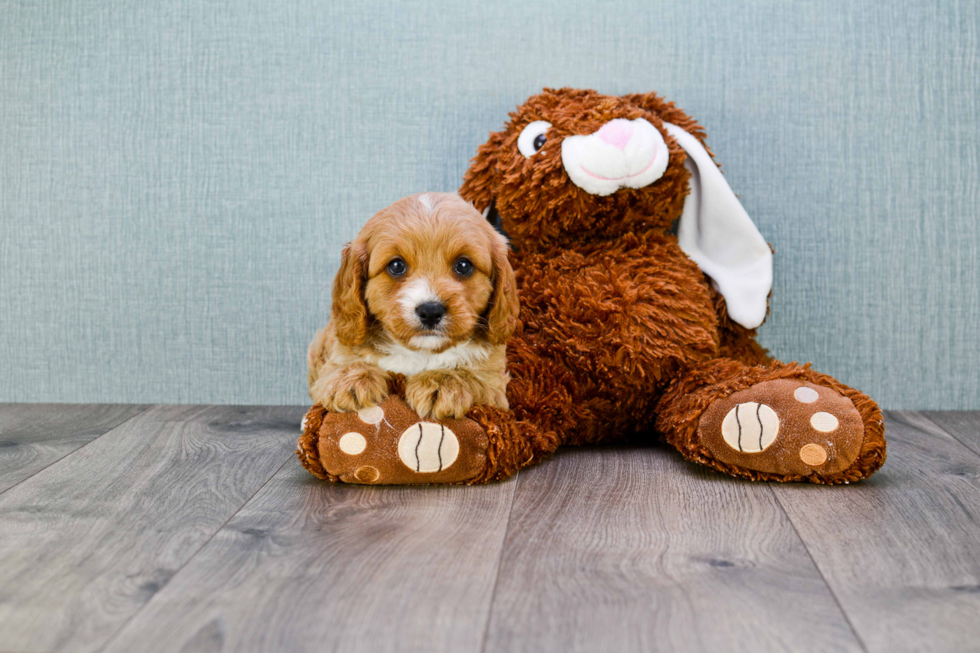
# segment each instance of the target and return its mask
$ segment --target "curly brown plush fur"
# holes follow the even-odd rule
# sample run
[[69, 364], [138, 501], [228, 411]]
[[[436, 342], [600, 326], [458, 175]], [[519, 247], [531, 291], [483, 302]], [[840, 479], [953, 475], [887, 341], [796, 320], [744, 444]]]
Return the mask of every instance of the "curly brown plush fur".
[[[774, 363], [750, 367], [733, 360], [720, 358], [690, 370], [673, 384], [662, 398], [662, 406], [658, 411], [657, 425], [667, 441], [678, 449], [687, 459], [708, 465], [729, 474], [754, 480], [797, 481], [809, 481], [814, 483], [833, 484], [855, 481], [869, 476], [884, 463], [885, 455], [884, 425], [881, 412], [876, 404], [864, 394], [842, 384], [831, 377], [814, 371], [807, 365]], [[711, 402], [720, 397], [725, 397], [758, 383], [776, 379], [795, 379], [830, 388], [850, 399], [860, 414], [865, 427], [859, 456], [846, 471], [827, 475], [773, 474], [738, 467], [715, 460], [695, 436], [699, 419]]]
[[562, 164], [561, 147], [546, 145], [531, 161], [520, 154], [515, 143], [523, 126], [537, 119], [550, 121], [549, 144], [567, 136], [594, 132], [613, 119], [645, 118], [661, 130], [666, 120], [703, 139], [703, 130], [678, 108], [653, 94], [612, 97], [589, 91], [564, 89], [533, 96], [512, 115], [509, 124], [480, 147], [459, 192], [481, 210], [493, 202], [512, 243], [524, 328], [507, 346], [512, 379], [508, 393], [516, 417], [558, 434], [562, 444], [577, 444], [617, 439], [651, 428], [662, 391], [684, 368], [718, 357], [723, 348], [747, 363], [767, 360], [751, 332], [727, 320], [723, 301], [696, 265], [679, 249], [676, 236], [666, 231], [680, 216], [690, 174], [684, 166], [685, 152], [667, 135], [670, 161], [662, 178], [642, 189], [623, 189], [603, 198], [587, 193], [570, 183]]
[[[511, 257], [519, 290], [522, 325], [507, 345], [510, 412], [476, 406], [470, 414], [491, 437], [485, 472], [464, 482], [481, 482], [503, 478], [551, 453], [557, 446], [612, 441], [633, 436], [662, 437], [688, 458], [728, 474], [758, 480], [840, 483], [866, 478], [884, 463], [885, 445], [880, 411], [869, 397], [803, 365], [775, 363], [755, 341], [755, 332], [729, 320], [726, 302], [698, 266], [681, 249], [671, 228], [682, 212], [691, 174], [684, 164], [687, 154], [665, 128], [665, 121], [678, 126], [704, 144], [705, 132], [688, 114], [653, 93], [616, 97], [585, 90], [546, 90], [518, 107], [502, 131], [494, 133], [478, 150], [459, 193], [481, 210], [496, 211], [512, 245]], [[814, 413], [827, 401], [843, 401], [853, 414], [827, 417], [812, 417], [820, 443], [780, 453], [793, 464], [772, 469], [798, 469], [801, 457], [809, 461], [806, 473], [774, 472], [737, 466], [721, 461], [710, 443], [720, 441], [721, 426], [701, 420], [711, 405], [741, 391], [748, 398], [741, 404], [755, 410], [760, 440], [766, 432], [759, 406], [771, 380], [791, 379], [794, 383], [779, 388], [802, 388], [804, 400], [780, 395], [775, 399]], [[655, 182], [637, 189], [623, 188], [606, 195], [593, 194], [572, 183], [563, 164], [561, 142], [569, 136], [593, 134], [614, 119], [645, 119], [661, 133], [670, 155], [665, 171]], [[551, 124], [543, 147], [530, 158], [519, 151], [518, 141], [524, 126], [543, 120]], [[841, 471], [822, 473], [821, 459], [838, 451], [833, 438], [845, 432], [856, 455]], [[320, 476], [313, 444], [301, 445], [301, 458], [311, 471]], [[738, 411], [734, 410], [740, 452], [743, 425]]]

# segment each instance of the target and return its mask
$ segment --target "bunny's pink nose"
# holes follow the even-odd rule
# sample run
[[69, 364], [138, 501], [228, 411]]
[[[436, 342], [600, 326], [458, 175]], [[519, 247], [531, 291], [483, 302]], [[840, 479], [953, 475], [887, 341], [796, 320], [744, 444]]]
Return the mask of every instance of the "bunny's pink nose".
[[633, 124], [630, 121], [623, 119], [614, 119], [603, 126], [596, 134], [605, 142], [623, 151], [633, 134], [634, 130]]

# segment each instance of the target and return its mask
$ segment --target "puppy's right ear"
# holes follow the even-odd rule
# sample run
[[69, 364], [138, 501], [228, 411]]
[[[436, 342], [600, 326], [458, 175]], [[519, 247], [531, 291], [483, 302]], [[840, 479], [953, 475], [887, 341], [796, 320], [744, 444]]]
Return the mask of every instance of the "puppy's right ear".
[[488, 334], [490, 341], [494, 344], [505, 344], [520, 324], [520, 308], [515, 273], [508, 259], [508, 248], [506, 238], [495, 233], [491, 249], [493, 265], [493, 289], [487, 314]]
[[338, 341], [345, 346], [351, 347], [363, 344], [367, 338], [367, 317], [368, 313], [364, 295], [366, 279], [366, 252], [354, 242], [346, 246], [342, 253], [340, 268], [334, 281], [332, 299], [332, 319]]

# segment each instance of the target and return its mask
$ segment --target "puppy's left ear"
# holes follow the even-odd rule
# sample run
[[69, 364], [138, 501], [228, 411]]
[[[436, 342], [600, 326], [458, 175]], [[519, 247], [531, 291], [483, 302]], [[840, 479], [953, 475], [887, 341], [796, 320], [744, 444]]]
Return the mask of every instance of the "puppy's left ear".
[[772, 284], [772, 254], [768, 245], [740, 203], [703, 145], [693, 136], [674, 124], [663, 122], [665, 129], [687, 153], [685, 164], [690, 173], [690, 192], [686, 198], [678, 226], [678, 241], [681, 248], [711, 279], [715, 287], [725, 300], [729, 317], [741, 326], [752, 329], [761, 325], [767, 314], [767, 300]]
[[496, 345], [505, 344], [513, 334], [519, 324], [519, 316], [520, 308], [514, 271], [508, 259], [508, 248], [506, 238], [494, 232], [491, 249], [493, 270], [493, 289], [487, 313], [488, 335], [491, 342]]
[[340, 343], [350, 348], [365, 343], [367, 336], [367, 322], [368, 312], [364, 296], [364, 289], [366, 277], [366, 253], [357, 242], [346, 245], [342, 253], [340, 268], [334, 281], [332, 297], [332, 317], [336, 335]]

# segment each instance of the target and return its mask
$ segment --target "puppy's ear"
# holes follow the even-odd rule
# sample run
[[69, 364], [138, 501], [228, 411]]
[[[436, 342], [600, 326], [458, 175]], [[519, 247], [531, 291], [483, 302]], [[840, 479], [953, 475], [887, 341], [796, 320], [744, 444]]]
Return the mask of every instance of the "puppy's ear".
[[346, 245], [342, 253], [340, 268], [334, 281], [332, 299], [332, 316], [335, 332], [340, 343], [346, 346], [351, 347], [363, 344], [367, 337], [367, 308], [364, 296], [364, 288], [366, 281], [366, 252], [355, 243]]
[[508, 258], [508, 249], [505, 237], [494, 233], [491, 248], [493, 271], [493, 289], [487, 313], [488, 337], [494, 345], [505, 344], [513, 334], [519, 324], [520, 306], [515, 275]]

